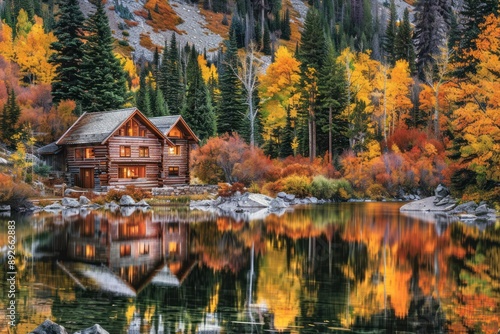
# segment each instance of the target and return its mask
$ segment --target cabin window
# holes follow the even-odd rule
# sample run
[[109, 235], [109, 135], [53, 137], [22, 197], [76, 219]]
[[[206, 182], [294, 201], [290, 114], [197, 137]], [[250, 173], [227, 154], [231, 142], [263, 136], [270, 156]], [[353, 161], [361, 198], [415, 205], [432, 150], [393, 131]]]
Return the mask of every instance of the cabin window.
[[146, 175], [145, 170], [145, 166], [127, 166], [125, 167], [119, 167], [118, 170], [118, 177], [121, 178], [144, 178]]
[[168, 135], [170, 137], [181, 138], [181, 133], [179, 129], [175, 128], [171, 130]]
[[85, 248], [85, 258], [89, 259], [93, 259], [95, 256], [95, 247], [96, 246], [87, 244]]
[[170, 166], [169, 168], [168, 166], [168, 175], [171, 176], [179, 176], [179, 167], [175, 166], [174, 168], [174, 166]]
[[83, 160], [83, 149], [81, 148], [76, 148], [75, 151], [75, 160]]
[[129, 244], [125, 244], [127, 245], [120, 245], [120, 257], [127, 257], [131, 256], [131, 245]]
[[139, 157], [149, 157], [149, 147], [139, 147]]
[[168, 249], [169, 249], [169, 253], [178, 254], [179, 252], [179, 246], [177, 242], [169, 242]]
[[169, 155], [180, 155], [180, 152], [181, 150], [179, 145], [175, 145], [177, 146], [173, 146], [169, 147]]
[[120, 146], [120, 157], [130, 157], [131, 155], [131, 147], [129, 146]]
[[84, 158], [87, 159], [91, 159], [95, 158], [94, 148], [90, 147], [88, 148], [76, 148], [75, 151], [75, 160], [83, 160]]
[[146, 135], [146, 130], [144, 129], [140, 129], [139, 124], [134, 120], [129, 120], [119, 131], [119, 136], [138, 136], [145, 137]]
[[80, 257], [84, 256], [83, 255], [83, 251], [84, 249], [83, 245], [79, 244], [76, 244], [75, 247], [75, 256]]
[[139, 246], [139, 255], [145, 255], [149, 254], [149, 244], [145, 243], [140, 243]]
[[95, 158], [94, 148], [85, 148], [85, 157], [86, 159]]

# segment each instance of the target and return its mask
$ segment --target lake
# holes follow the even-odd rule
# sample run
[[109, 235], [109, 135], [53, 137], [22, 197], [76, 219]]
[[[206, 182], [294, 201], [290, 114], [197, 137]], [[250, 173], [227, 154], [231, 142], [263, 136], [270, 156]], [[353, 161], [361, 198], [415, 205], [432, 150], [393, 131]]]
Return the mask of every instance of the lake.
[[[48, 318], [63, 326], [71, 333], [98, 323], [110, 333], [384, 333], [397, 332], [416, 333], [473, 332], [496, 333], [500, 328], [500, 223], [479, 228], [459, 222], [449, 223], [445, 217], [436, 217], [432, 214], [408, 216], [399, 212], [401, 203], [351, 203], [301, 206], [277, 216], [224, 215], [181, 208], [158, 207], [145, 211], [130, 209], [116, 212], [75, 210], [62, 213], [37, 213], [30, 216], [0, 217], [0, 243], [4, 255], [8, 240], [8, 219], [16, 220], [17, 253], [16, 322], [13, 333], [28, 333]], [[8, 333], [4, 322], [8, 303], [7, 260], [4, 256], [0, 296], [0, 333]]]

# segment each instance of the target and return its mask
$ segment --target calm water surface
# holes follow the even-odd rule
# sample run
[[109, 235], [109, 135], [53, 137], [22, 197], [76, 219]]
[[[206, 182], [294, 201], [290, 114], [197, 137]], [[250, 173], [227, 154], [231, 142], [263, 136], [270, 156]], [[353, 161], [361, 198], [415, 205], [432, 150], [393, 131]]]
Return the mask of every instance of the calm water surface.
[[[73, 211], [56, 214], [40, 213], [27, 217], [16, 217], [18, 283], [17, 287], [18, 323], [13, 333], [27, 333], [48, 318], [62, 325], [71, 333], [98, 323], [111, 333], [333, 333], [339, 332], [374, 333], [408, 332], [413, 333], [477, 332], [496, 333], [500, 327], [500, 224], [479, 228], [460, 223], [447, 224], [432, 215], [406, 216], [399, 213], [400, 203], [351, 203], [300, 207], [284, 214], [252, 219], [183, 209], [157, 208], [145, 212], [132, 210], [123, 212]], [[5, 259], [3, 259], [0, 298], [0, 333], [8, 333], [3, 320], [8, 302]], [[7, 243], [7, 216], [0, 219], [0, 247]]]

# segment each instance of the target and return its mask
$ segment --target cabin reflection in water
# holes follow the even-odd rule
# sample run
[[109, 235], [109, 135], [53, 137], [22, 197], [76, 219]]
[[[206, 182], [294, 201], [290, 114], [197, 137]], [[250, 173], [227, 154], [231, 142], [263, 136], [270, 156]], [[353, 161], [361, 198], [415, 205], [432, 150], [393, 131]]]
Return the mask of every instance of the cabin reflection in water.
[[129, 212], [89, 212], [85, 215], [81, 215], [71, 223], [66, 231], [67, 245], [63, 252], [66, 256], [62, 265], [77, 279], [81, 277], [91, 279], [90, 285], [100, 289], [126, 295], [136, 295], [149, 284], [175, 286], [180, 286], [195, 264], [189, 251], [189, 225], [185, 222], [177, 219], [176, 215], [158, 214], [154, 215], [151, 211], [142, 212], [134, 208]]

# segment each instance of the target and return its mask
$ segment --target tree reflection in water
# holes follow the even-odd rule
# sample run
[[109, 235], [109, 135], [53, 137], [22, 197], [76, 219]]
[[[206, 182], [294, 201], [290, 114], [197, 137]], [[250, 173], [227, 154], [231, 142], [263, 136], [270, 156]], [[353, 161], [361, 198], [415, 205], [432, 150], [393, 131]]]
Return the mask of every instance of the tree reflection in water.
[[[327, 333], [339, 330], [368, 331], [372, 330], [424, 332], [495, 332], [499, 329], [500, 297], [500, 231], [494, 225], [481, 230], [461, 223], [433, 222], [434, 216], [413, 217], [399, 214], [399, 203], [358, 203], [302, 207], [258, 220], [249, 220], [242, 216], [155, 207], [154, 211], [112, 212], [84, 212], [50, 215], [41, 213], [18, 220], [20, 296], [19, 310], [23, 315], [18, 328], [29, 332], [44, 318], [50, 318], [72, 331], [100, 323], [111, 333], [133, 332], [167, 332], [200, 333], [206, 331], [232, 333], [290, 332], [295, 333]], [[0, 296], [0, 307], [6, 306], [7, 296]], [[0, 240], [6, 243], [7, 233], [0, 232]]]

